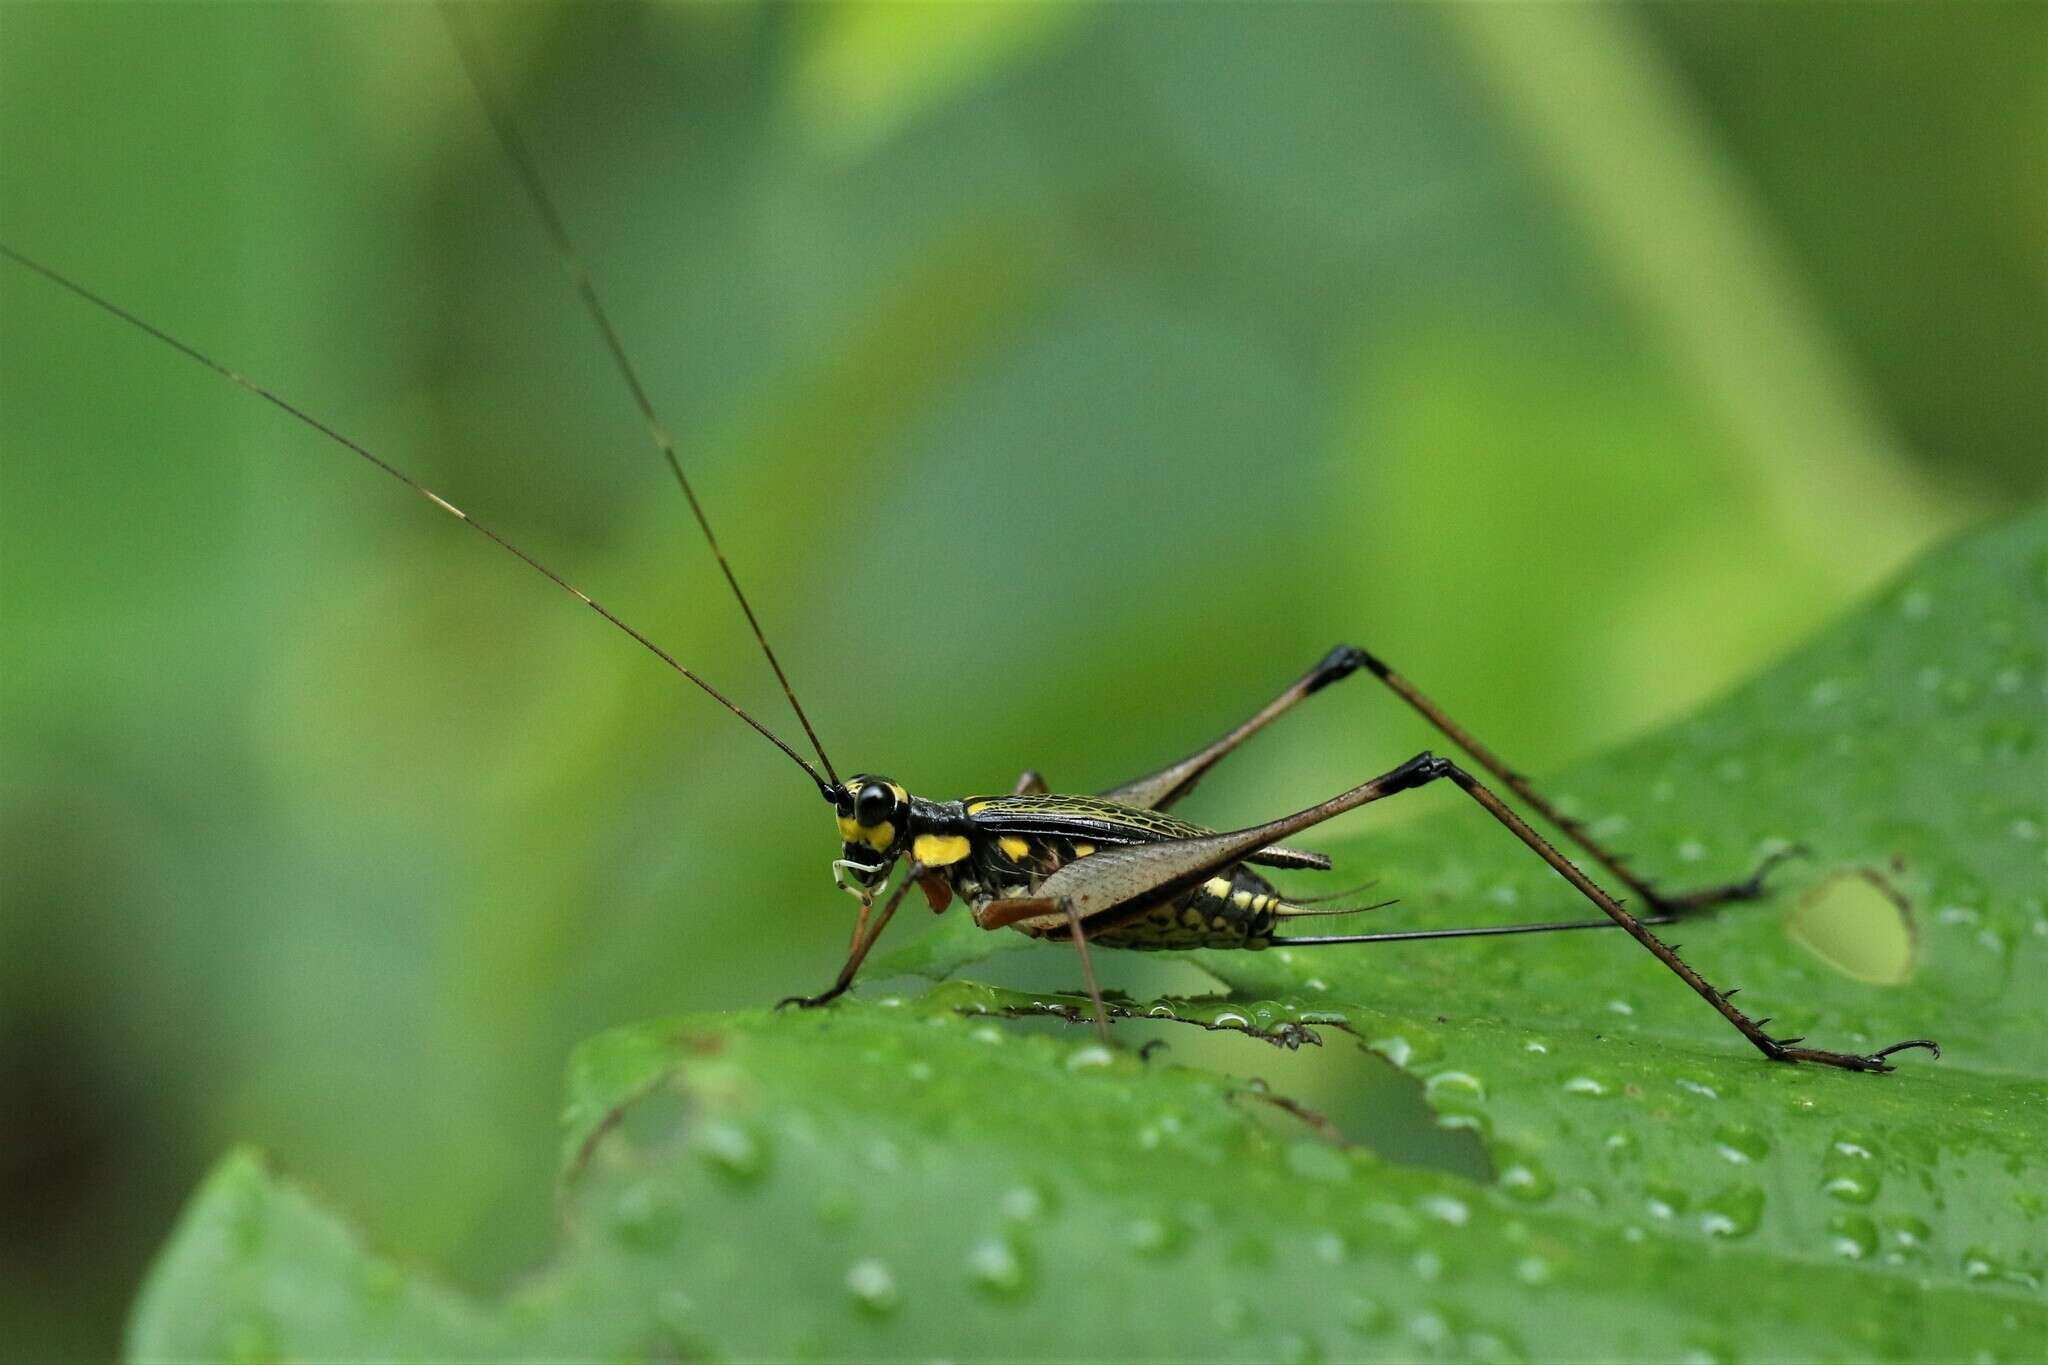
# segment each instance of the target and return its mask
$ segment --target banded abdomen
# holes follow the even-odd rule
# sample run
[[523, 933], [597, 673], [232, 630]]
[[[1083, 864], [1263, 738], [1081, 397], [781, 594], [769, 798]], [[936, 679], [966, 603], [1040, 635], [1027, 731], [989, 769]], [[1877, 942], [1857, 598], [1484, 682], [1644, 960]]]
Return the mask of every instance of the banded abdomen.
[[[1291, 909], [1265, 878], [1244, 865], [1206, 880], [1164, 904], [1089, 922], [1087, 940], [1104, 946], [1140, 950], [1184, 949], [1206, 947], [1246, 949], [1267, 947], [1275, 923]], [[977, 910], [992, 901], [1035, 896], [1046, 877], [1070, 861], [1095, 853], [1097, 846], [1087, 840], [1035, 833], [987, 835], [974, 840], [970, 855], [943, 869], [955, 892]], [[1035, 937], [1062, 938], [1068, 933], [1065, 924], [1033, 919], [1012, 926]]]
[[1261, 949], [1267, 946], [1286, 903], [1263, 877], [1240, 864], [1228, 875], [1214, 876], [1168, 904], [1141, 911], [1110, 925], [1089, 924], [1086, 936], [1090, 942], [1124, 949], [1147, 950], [1201, 948]]

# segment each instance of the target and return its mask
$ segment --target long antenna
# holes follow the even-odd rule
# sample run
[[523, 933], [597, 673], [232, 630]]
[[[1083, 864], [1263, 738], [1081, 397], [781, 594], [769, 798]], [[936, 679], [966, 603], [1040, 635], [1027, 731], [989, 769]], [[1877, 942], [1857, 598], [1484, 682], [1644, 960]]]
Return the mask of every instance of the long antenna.
[[520, 135], [492, 75], [482, 43], [469, 27], [467, 18], [452, 0], [439, 5], [453, 42], [486, 117], [518, 175], [576, 291], [600, 333], [657, 449], [668, 465], [757, 642], [829, 778], [837, 785], [835, 770], [712, 529], [707, 516], [683, 468], [672, 437], [657, 416], [650, 399], [595, 288], [594, 283], [539, 172], [538, 164]]
[[504, 536], [468, 514], [407, 473], [274, 392], [48, 266], [0, 242], [0, 253], [120, 320], [163, 343], [227, 379], [358, 456], [513, 555], [611, 623], [782, 751], [808, 775], [829, 800], [838, 788], [836, 776], [829, 784], [805, 758], [724, 694], [632, 626]]

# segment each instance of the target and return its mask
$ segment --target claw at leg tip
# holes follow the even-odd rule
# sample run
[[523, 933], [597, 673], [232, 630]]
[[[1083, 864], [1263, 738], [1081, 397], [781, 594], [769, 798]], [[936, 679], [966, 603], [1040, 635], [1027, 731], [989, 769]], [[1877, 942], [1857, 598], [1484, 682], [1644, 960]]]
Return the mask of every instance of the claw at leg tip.
[[1919, 1049], [1929, 1051], [1937, 1061], [1942, 1055], [1938, 1042], [1932, 1039], [1913, 1039], [1894, 1044], [1872, 1055], [1876, 1059], [1881, 1059], [1906, 1050]]

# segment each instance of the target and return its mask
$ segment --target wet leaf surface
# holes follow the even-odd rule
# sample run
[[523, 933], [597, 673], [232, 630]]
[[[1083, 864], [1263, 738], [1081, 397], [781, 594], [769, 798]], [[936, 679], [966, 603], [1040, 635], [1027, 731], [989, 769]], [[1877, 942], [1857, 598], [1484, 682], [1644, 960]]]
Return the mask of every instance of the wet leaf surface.
[[[2048, 712], [2048, 520], [2035, 514], [1929, 560], [1861, 612], [1702, 715], [1562, 781], [1558, 790], [1670, 888], [1737, 878], [1768, 849], [1802, 842], [1813, 856], [1780, 869], [1773, 897], [1665, 931], [1711, 982], [1744, 988], [1738, 1004], [1818, 1046], [1863, 1051], [1911, 1037], [1937, 1037], [1945, 1055], [1902, 1054], [1894, 1076], [1863, 1077], [1768, 1065], [1652, 959], [1614, 934], [1564, 935], [1497, 948], [1475, 943], [1205, 956], [1202, 965], [1241, 992], [1359, 1002], [1353, 1026], [1426, 1080], [1433, 1104], [1482, 1125], [1570, 1201], [1623, 1227], [1687, 1241], [1732, 1239], [1798, 1256], [1852, 1261], [1914, 1283], [2001, 1284], [2038, 1294], [2048, 1274], [2048, 997], [2026, 986], [2048, 974], [2048, 752], [2039, 743]], [[1535, 919], [1577, 913], [1570, 891], [1473, 811], [1400, 836], [1345, 845], [1351, 867], [1397, 868], [1405, 920], [1450, 922], [1486, 905]], [[1873, 985], [1815, 953], [1793, 931], [1802, 892], [1839, 897], [1845, 881], [1883, 884], [1910, 916], [1912, 956], [1901, 981]]]
[[[1814, 850], [1763, 903], [1732, 907], [1678, 934], [1690, 961], [1784, 1031], [1859, 1050], [1931, 1034], [1947, 1055], [1907, 1054], [1889, 1077], [1768, 1064], [1640, 950], [1616, 935], [1200, 956], [1233, 998], [1134, 1006], [1279, 1042], [1372, 1050], [1417, 1079], [1440, 1123], [1479, 1135], [1492, 1179], [1383, 1160], [1308, 1113], [1246, 1103], [1246, 1081], [1099, 1045], [1084, 1031], [1031, 1032], [1009, 1017], [1077, 1003], [963, 983], [811, 1013], [681, 1017], [605, 1034], [572, 1064], [563, 1163], [564, 1241], [553, 1263], [495, 1302], [461, 1296], [360, 1246], [338, 1216], [247, 1153], [229, 1157], [196, 1196], [145, 1287], [130, 1328], [133, 1357], [727, 1357], [1650, 1358], [2037, 1357], [2048, 1334], [2048, 1000], [2030, 986], [2048, 969], [2048, 765], [2038, 734], [2048, 706], [2048, 516], [2036, 514], [1954, 545], [1768, 674], [1694, 719], [1557, 783], [1571, 805], [1674, 886], [1738, 876], [1763, 851], [1796, 840]], [[1577, 913], [1565, 887], [1474, 809], [1392, 834], [1330, 838], [1341, 873], [1373, 870], [1402, 897], [1401, 925]], [[1858, 978], [1790, 931], [1801, 896], [1846, 874], [1879, 879], [1910, 917], [1911, 952], [1891, 985]], [[938, 972], [977, 950], [957, 928], [942, 928], [891, 967]]]

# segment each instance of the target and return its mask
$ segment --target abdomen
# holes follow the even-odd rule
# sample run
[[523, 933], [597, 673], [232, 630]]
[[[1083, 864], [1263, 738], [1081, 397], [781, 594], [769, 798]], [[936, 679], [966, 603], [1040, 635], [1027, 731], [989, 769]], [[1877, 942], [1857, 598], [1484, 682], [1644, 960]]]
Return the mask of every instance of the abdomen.
[[[1279, 902], [1271, 883], [1242, 864], [1230, 872], [1218, 874], [1167, 903], [1125, 915], [1100, 915], [1085, 925], [1089, 943], [1135, 951], [1201, 948], [1262, 948], [1268, 945]], [[1035, 896], [1042, 881], [1060, 866], [1093, 853], [1096, 846], [1083, 840], [1034, 833], [979, 838], [970, 858], [942, 869], [956, 893], [977, 909], [995, 900]], [[1068, 937], [1066, 924], [1046, 918], [1023, 921], [1009, 926], [1034, 937], [1058, 940]]]
[[1232, 873], [1211, 878], [1170, 903], [1139, 912], [1129, 918], [1113, 923], [1092, 923], [1085, 927], [1089, 943], [1134, 950], [1186, 949], [1199, 947], [1254, 949], [1267, 947], [1276, 918], [1277, 898], [1273, 887], [1261, 876], [1241, 866]]

